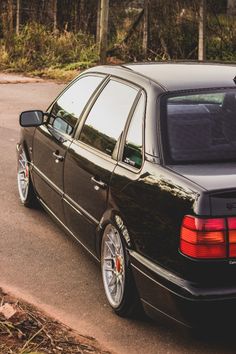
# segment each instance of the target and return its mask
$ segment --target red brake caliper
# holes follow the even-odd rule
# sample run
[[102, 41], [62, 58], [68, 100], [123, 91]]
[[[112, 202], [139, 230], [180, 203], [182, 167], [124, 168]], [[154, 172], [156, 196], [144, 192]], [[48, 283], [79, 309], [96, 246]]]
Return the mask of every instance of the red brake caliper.
[[116, 268], [118, 273], [120, 273], [121, 267], [121, 263], [119, 257], [116, 257]]
[[25, 168], [25, 177], [28, 178], [29, 174], [29, 169], [27, 165]]

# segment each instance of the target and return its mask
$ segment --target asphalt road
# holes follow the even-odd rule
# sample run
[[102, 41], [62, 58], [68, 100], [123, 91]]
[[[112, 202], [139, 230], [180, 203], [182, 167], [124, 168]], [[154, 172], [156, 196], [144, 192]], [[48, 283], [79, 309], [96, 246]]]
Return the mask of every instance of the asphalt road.
[[119, 353], [145, 353], [149, 354], [176, 353], [236, 353], [236, 347], [235, 343], [224, 338], [201, 340], [193, 339], [188, 335], [162, 325], [143, 320], [129, 320], [120, 318], [114, 315], [107, 304], [103, 291], [99, 267], [84, 250], [65, 234], [50, 218], [43, 210], [30, 210], [20, 205], [18, 198], [16, 183], [16, 158], [15, 147], [19, 134], [18, 116], [20, 111], [35, 108], [45, 109], [63, 86], [50, 82], [22, 84], [0, 84], [0, 221], [0, 286], [11, 291], [16, 295], [39, 306], [55, 317], [79, 331], [80, 333], [94, 337], [109, 349]]

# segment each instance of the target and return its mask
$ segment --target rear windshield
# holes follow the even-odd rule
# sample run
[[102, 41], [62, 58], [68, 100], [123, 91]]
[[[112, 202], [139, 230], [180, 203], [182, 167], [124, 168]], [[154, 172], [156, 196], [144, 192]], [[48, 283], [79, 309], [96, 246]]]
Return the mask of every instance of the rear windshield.
[[167, 118], [166, 122], [167, 126], [167, 138], [168, 154], [172, 162], [180, 162], [227, 161], [236, 159], [236, 90], [228, 90], [224, 91], [188, 94], [175, 96], [170, 97], [166, 99], [165, 109]]

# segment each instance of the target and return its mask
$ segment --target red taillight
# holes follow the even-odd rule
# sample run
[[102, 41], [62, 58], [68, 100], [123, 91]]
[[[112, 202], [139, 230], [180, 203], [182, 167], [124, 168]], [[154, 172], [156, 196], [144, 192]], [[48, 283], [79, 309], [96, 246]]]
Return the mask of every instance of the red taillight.
[[181, 230], [180, 245], [180, 249], [182, 253], [190, 257], [197, 258], [224, 258], [227, 256], [226, 237], [226, 222], [224, 218], [211, 218], [205, 219], [199, 218], [192, 216], [185, 216], [182, 225]]
[[231, 217], [227, 218], [228, 223], [229, 235], [229, 257], [236, 257], [236, 218], [234, 217]]

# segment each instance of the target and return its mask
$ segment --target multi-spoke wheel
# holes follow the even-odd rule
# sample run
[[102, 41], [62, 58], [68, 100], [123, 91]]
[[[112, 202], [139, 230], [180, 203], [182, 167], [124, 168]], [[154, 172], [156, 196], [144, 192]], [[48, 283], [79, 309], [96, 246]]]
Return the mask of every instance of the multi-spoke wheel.
[[131, 272], [128, 254], [125, 245], [124, 241], [117, 228], [110, 222], [106, 227], [104, 231], [101, 248], [101, 265], [103, 281], [106, 296], [110, 305], [117, 314], [121, 316], [129, 316], [134, 314], [139, 303], [135, 285]]
[[21, 147], [20, 149], [18, 157], [17, 175], [17, 179], [18, 189], [20, 200], [24, 205], [29, 207], [34, 205], [36, 202], [36, 198], [30, 177], [29, 167], [27, 158], [25, 152]]

